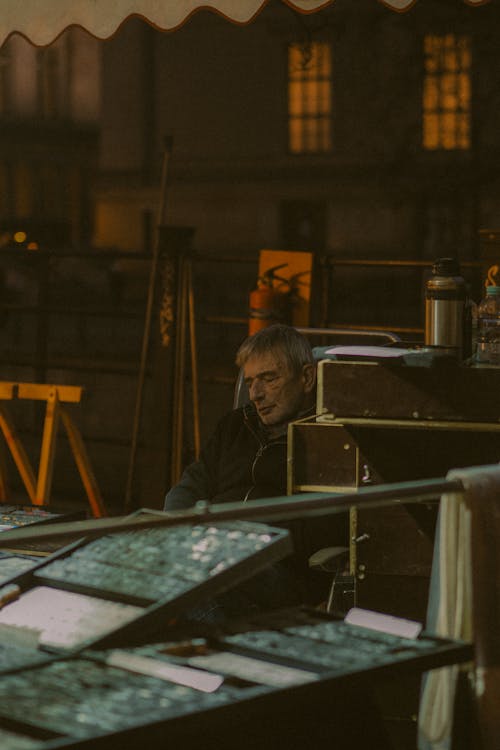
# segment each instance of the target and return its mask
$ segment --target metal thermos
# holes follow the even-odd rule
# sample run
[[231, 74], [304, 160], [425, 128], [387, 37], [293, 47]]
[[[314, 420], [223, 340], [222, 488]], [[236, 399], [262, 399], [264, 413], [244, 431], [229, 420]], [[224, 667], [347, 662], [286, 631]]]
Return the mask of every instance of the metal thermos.
[[466, 328], [466, 316], [467, 292], [465, 280], [461, 275], [459, 263], [455, 258], [443, 258], [438, 260], [433, 264], [431, 277], [427, 280], [425, 290], [425, 344], [446, 349], [460, 359], [467, 355]]

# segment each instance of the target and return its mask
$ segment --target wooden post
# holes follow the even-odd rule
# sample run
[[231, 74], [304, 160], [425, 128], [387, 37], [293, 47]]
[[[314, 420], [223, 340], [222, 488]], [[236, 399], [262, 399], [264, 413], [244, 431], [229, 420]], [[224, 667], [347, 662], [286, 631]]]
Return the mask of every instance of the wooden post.
[[53, 387], [48, 394], [39, 464], [39, 469], [34, 504], [39, 505], [47, 504], [51, 491], [53, 471], [59, 416], [59, 401], [56, 387]]
[[162, 508], [165, 495], [174, 480], [172, 473], [172, 454], [182, 450], [179, 440], [179, 418], [184, 406], [176, 402], [183, 397], [184, 374], [185, 370], [182, 362], [186, 349], [186, 277], [184, 261], [190, 250], [194, 229], [187, 227], [159, 227], [160, 252], [158, 302], [158, 311], [153, 326], [151, 338], [152, 349], [151, 362], [150, 407], [143, 440], [144, 447], [142, 466], [142, 477], [141, 504], [153, 508]]

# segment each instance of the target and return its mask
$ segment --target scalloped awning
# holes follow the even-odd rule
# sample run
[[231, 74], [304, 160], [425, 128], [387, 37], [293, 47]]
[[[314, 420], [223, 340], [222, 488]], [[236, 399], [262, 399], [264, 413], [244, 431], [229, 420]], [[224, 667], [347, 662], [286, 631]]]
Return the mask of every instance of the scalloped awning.
[[[250, 22], [266, 4], [268, 0], [71, 0], [0, 0], [0, 44], [13, 32], [21, 33], [35, 45], [47, 45], [69, 26], [74, 25], [81, 26], [95, 36], [102, 39], [110, 37], [125, 19], [132, 15], [142, 16], [160, 30], [171, 30], [180, 26], [194, 13], [201, 8], [211, 10], [220, 14], [235, 23], [244, 24]], [[303, 13], [311, 13], [332, 4], [336, 0], [281, 0], [291, 7]], [[417, 0], [374, 0], [398, 11], [409, 10]], [[470, 5], [479, 5], [489, 0], [462, 0]]]

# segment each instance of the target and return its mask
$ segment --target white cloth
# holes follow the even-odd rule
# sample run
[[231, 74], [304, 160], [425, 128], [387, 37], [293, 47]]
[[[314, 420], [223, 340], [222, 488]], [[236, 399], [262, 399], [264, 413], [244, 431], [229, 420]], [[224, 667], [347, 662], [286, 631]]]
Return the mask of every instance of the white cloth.
[[[442, 496], [439, 511], [431, 579], [427, 623], [427, 630], [439, 636], [466, 641], [473, 641], [472, 584], [471, 533], [471, 520], [475, 504], [500, 497], [500, 465], [451, 470], [446, 479], [460, 479], [464, 487], [464, 493], [447, 493]], [[453, 720], [453, 708], [458, 670], [457, 666], [432, 671], [424, 677], [419, 714], [419, 750], [449, 750]]]

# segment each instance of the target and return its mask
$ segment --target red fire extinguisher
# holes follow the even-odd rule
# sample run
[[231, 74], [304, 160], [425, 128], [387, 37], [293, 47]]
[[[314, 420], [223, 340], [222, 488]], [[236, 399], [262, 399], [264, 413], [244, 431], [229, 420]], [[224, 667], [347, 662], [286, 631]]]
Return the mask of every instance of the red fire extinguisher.
[[[266, 270], [257, 280], [257, 288], [251, 291], [249, 297], [249, 336], [264, 328], [276, 322], [287, 322], [287, 302], [289, 294], [289, 284], [288, 279], [278, 276], [275, 272], [289, 264], [285, 263]], [[275, 287], [276, 280], [285, 284], [285, 290]]]

